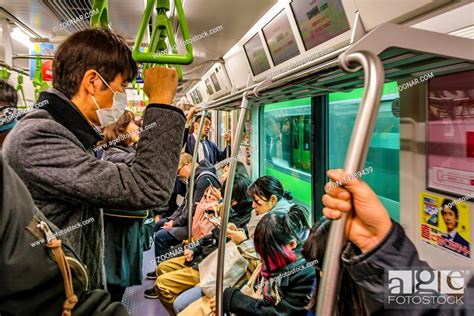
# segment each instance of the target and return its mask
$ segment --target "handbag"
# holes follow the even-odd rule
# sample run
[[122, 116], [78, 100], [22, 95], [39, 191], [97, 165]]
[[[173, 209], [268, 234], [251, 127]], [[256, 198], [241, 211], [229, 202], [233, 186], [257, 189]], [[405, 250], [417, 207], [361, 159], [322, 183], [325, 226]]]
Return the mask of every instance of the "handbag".
[[216, 225], [212, 223], [206, 213], [206, 211], [210, 210], [214, 210], [214, 215], [217, 215], [217, 210], [218, 200], [212, 196], [205, 194], [201, 200], [196, 206], [195, 215], [194, 213], [192, 224], [192, 236], [194, 240], [198, 240], [205, 236], [209, 235]]
[[263, 299], [263, 287], [265, 281], [263, 277], [255, 290], [255, 283], [260, 274], [262, 265], [261, 262], [254, 271], [248, 281], [240, 290], [243, 294], [244, 294], [255, 299], [259, 299], [259, 300]]
[[[225, 288], [234, 286], [246, 272], [249, 263], [241, 254], [238, 246], [233, 241], [229, 241], [226, 245], [224, 270], [223, 274], [224, 278], [223, 283]], [[202, 291], [206, 296], [211, 297], [215, 296], [215, 290], [217, 269], [218, 249], [216, 249], [199, 263], [200, 285]]]

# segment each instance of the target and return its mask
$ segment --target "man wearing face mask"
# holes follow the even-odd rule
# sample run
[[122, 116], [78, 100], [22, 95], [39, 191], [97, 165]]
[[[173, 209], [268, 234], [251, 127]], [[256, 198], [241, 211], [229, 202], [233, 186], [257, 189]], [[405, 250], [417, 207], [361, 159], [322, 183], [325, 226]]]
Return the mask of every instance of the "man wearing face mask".
[[102, 138], [99, 128], [114, 122], [123, 112], [127, 104], [125, 90], [128, 84], [137, 75], [137, 68], [128, 45], [122, 37], [104, 29], [90, 29], [73, 34], [58, 49], [55, 56], [53, 74], [53, 88], [40, 94], [38, 102], [48, 100], [44, 107], [34, 110], [23, 118], [8, 135], [4, 144], [4, 154], [8, 162], [27, 186], [40, 210], [62, 230], [75, 225], [75, 230], [68, 230], [66, 235], [89, 270], [91, 290], [105, 286], [102, 208], [130, 210], [154, 209], [163, 205], [168, 201], [174, 183], [183, 136], [185, 118], [181, 110], [171, 106], [177, 87], [177, 75], [175, 70], [162, 67], [148, 69], [145, 73], [144, 91], [150, 100], [144, 115], [143, 126], [155, 125], [141, 133], [134, 160], [129, 165], [100, 160], [95, 157], [97, 141]]

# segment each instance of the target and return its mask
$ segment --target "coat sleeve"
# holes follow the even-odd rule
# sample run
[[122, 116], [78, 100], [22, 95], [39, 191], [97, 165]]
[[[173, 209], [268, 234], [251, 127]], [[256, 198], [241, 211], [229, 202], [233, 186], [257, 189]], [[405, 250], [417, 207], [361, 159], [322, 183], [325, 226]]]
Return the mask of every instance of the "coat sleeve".
[[219, 149], [215, 143], [211, 142], [210, 143], [213, 148], [214, 153], [216, 158], [217, 158], [217, 162], [219, 162], [225, 160], [227, 157], [227, 152], [228, 148], [230, 148], [229, 146], [225, 148], [222, 151], [220, 150]]
[[144, 130], [138, 143], [135, 158], [129, 167], [125, 164], [99, 160], [87, 153], [75, 137], [56, 122], [52, 120], [39, 120], [19, 132], [20, 140], [9, 149], [7, 160], [14, 160], [21, 178], [28, 182], [31, 191], [38, 191], [46, 197], [79, 204], [89, 204], [96, 207], [137, 210], [159, 207], [167, 203], [175, 180], [183, 136], [185, 121], [182, 111], [168, 105], [151, 104], [146, 108], [143, 126], [154, 126]]
[[[357, 284], [366, 313], [371, 315], [384, 310], [385, 279], [384, 272], [390, 270], [395, 270], [408, 267], [412, 267], [415, 269], [431, 270], [428, 264], [420, 259], [415, 247], [405, 234], [402, 227], [397, 223], [393, 222], [391, 230], [387, 236], [375, 249], [365, 254], [357, 254], [361, 252], [350, 242], [343, 253], [342, 260], [353, 281]], [[451, 305], [449, 310], [444, 309], [450, 304], [444, 304], [447, 306], [427, 305], [425, 309], [418, 306], [408, 315], [424, 315], [429, 311], [429, 315], [458, 315], [456, 310]], [[470, 297], [470, 302], [474, 301], [474, 280], [471, 280], [470, 285], [465, 291], [465, 296], [464, 303], [469, 302], [468, 297]], [[464, 309], [467, 305], [457, 306]], [[474, 303], [470, 303], [472, 308], [474, 307]]]
[[124, 163], [130, 166], [135, 156], [135, 152], [128, 152], [110, 149], [109, 150], [105, 152], [103, 159], [104, 160], [116, 163]]

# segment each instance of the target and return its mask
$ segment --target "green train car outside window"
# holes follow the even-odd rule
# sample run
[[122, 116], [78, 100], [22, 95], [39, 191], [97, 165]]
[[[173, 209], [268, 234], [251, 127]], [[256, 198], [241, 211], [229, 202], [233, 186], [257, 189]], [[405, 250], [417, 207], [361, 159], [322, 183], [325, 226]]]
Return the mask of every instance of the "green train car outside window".
[[[365, 167], [372, 167], [373, 171], [363, 178], [374, 190], [394, 220], [399, 221], [400, 215], [400, 118], [393, 114], [397, 112], [392, 109], [392, 104], [399, 98], [396, 82], [385, 84], [380, 108]], [[343, 168], [346, 153], [350, 139], [356, 116], [363, 93], [363, 89], [359, 88], [349, 93], [333, 93], [329, 95], [329, 130], [328, 134], [329, 162], [329, 168]]]

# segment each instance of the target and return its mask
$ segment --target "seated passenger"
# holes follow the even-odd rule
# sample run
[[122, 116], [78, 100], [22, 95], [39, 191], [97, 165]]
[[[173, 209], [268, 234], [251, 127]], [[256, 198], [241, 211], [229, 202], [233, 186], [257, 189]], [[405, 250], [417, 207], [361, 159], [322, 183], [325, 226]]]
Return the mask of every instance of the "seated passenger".
[[[145, 291], [146, 298], [160, 298], [164, 305], [171, 311], [171, 305], [174, 301], [177, 295], [186, 290], [197, 285], [199, 281], [198, 263], [205, 257], [212, 252], [217, 249], [220, 229], [216, 227], [211, 234], [193, 243], [193, 248], [184, 250], [184, 256], [167, 260], [159, 264], [156, 270], [157, 280], [154, 288]], [[247, 191], [251, 182], [248, 177], [237, 175], [234, 181], [229, 222], [242, 229], [248, 222], [252, 208], [252, 203], [248, 196]]]
[[[148, 211], [144, 210], [141, 215], [137, 211], [115, 210], [104, 209], [105, 254], [104, 254], [107, 289], [111, 295], [112, 301], [121, 301], [127, 286], [138, 285], [142, 283], [143, 246], [142, 231], [144, 228], [144, 219]], [[103, 160], [130, 165], [135, 157], [136, 152], [132, 145], [137, 143], [139, 139], [139, 128], [135, 123], [135, 115], [131, 112], [127, 111], [118, 118], [117, 122], [104, 128], [103, 132], [104, 138], [98, 145], [104, 144], [105, 151], [102, 158]]]
[[[307, 315], [311, 316], [315, 315], [315, 311], [317, 304], [318, 287], [320, 284], [321, 277], [323, 276], [322, 267], [324, 260], [324, 256], [326, 249], [329, 235], [330, 221], [324, 218], [318, 222], [312, 227], [308, 238], [304, 244], [302, 254], [308, 262], [316, 262], [315, 266], [316, 278], [314, 285], [313, 283], [312, 297], [310, 302], [306, 308], [309, 311]], [[360, 295], [357, 290], [357, 286], [348, 273], [346, 269], [342, 268], [341, 284], [345, 285], [342, 286], [336, 303], [337, 309], [337, 315], [349, 315], [360, 316], [365, 315], [361, 309], [362, 304]]]
[[[186, 195], [188, 182], [190, 175], [190, 170], [192, 163], [192, 156], [188, 154], [181, 154], [176, 177], [175, 182], [171, 196], [168, 202], [166, 207], [166, 211], [161, 213], [160, 220], [165, 219], [172, 215], [183, 203]], [[157, 228], [161, 227], [161, 225], [157, 225]]]
[[[384, 309], [386, 283], [385, 274], [386, 270], [395, 270], [410, 267], [417, 270], [423, 269], [432, 270], [427, 263], [419, 259], [416, 249], [411, 241], [407, 238], [401, 225], [391, 220], [387, 211], [376, 195], [366, 183], [358, 179], [352, 179], [341, 186], [330, 190], [332, 182], [325, 185], [326, 193], [323, 198], [324, 208], [323, 212], [326, 217], [336, 220], [340, 218], [342, 213], [352, 211], [351, 218], [346, 228], [349, 233], [347, 237], [350, 242], [346, 247], [342, 255], [342, 262], [357, 286], [363, 303], [361, 307], [363, 315], [468, 315], [474, 308], [474, 278], [464, 283], [468, 286], [464, 289], [464, 304], [418, 305], [416, 309], [392, 310]], [[352, 178], [341, 170], [328, 170], [327, 175], [334, 182]]]
[[76, 225], [85, 219], [94, 218], [93, 223], [68, 232], [67, 236], [88, 268], [90, 275], [89, 286], [93, 289], [105, 287], [102, 208], [138, 210], [153, 209], [166, 203], [171, 193], [176, 174], [180, 151], [182, 146], [185, 118], [181, 110], [170, 106], [176, 92], [178, 77], [175, 70], [164, 67], [149, 68], [145, 72], [144, 92], [151, 100], [145, 111], [143, 122], [144, 130], [140, 136], [135, 157], [130, 165], [99, 160], [94, 154], [96, 142], [102, 139], [98, 126], [104, 127], [116, 121], [127, 105], [125, 89], [137, 74], [137, 66], [131, 55], [131, 49], [125, 39], [107, 29], [94, 28], [74, 33], [62, 43], [56, 52], [53, 65], [53, 88], [40, 94], [38, 102], [43, 102], [43, 106], [30, 112], [19, 121], [6, 138], [3, 149], [5, 159], [21, 178], [33, 196], [35, 203], [46, 216], [61, 229]]
[[[222, 151], [220, 151], [217, 145], [213, 142], [208, 139], [211, 128], [211, 122], [210, 118], [206, 116], [205, 121], [202, 132], [201, 140], [201, 144], [198, 149], [198, 162], [204, 159], [208, 160], [213, 166], [218, 162], [224, 160], [227, 156], [228, 148], [226, 148]], [[202, 116], [198, 116], [194, 122], [192, 134], [189, 135], [185, 148], [185, 152], [189, 154], [193, 155], [196, 142], [197, 141], [199, 126]], [[226, 133], [224, 137], [226, 142], [230, 143], [230, 133]]]
[[[294, 204], [288, 212], [273, 210], [264, 216], [256, 227], [254, 239], [255, 248], [261, 259], [261, 270], [260, 274], [263, 280], [259, 285], [263, 286], [261, 300], [246, 295], [237, 288], [228, 288], [223, 291], [223, 305], [224, 313], [239, 315], [298, 315], [304, 313], [315, 275], [314, 269], [307, 266], [307, 262], [301, 255], [302, 246], [308, 234], [309, 226], [307, 219], [309, 215], [307, 210], [300, 206]], [[215, 312], [215, 297], [209, 302], [213, 315]]]
[[[264, 215], [271, 211], [278, 211], [287, 212], [293, 204], [289, 200], [293, 199], [290, 193], [285, 191], [280, 183], [276, 178], [269, 176], [264, 176], [257, 179], [249, 188], [248, 193], [253, 199], [251, 215], [249, 221], [245, 227], [245, 230], [238, 229], [239, 227], [230, 222], [228, 226], [227, 235], [231, 239], [237, 244], [244, 248], [247, 254], [246, 258], [249, 262], [247, 273], [236, 283], [241, 286], [250, 276], [254, 271], [258, 262], [253, 258], [259, 258], [255, 250], [253, 242], [255, 228]], [[174, 306], [174, 310], [178, 313], [184, 310], [197, 299], [203, 295], [197, 290], [190, 290], [192, 295], [187, 291], [176, 298], [177, 302]], [[188, 251], [185, 253], [186, 261], [192, 261], [195, 254]], [[199, 254], [198, 249], [195, 253]]]
[[[169, 217], [158, 222], [156, 226], [161, 227], [155, 234], [155, 257], [158, 262], [161, 256], [166, 254], [171, 248], [173, 246], [180, 244], [183, 240], [188, 238], [188, 203], [190, 203], [187, 197], [190, 195], [188, 191], [185, 202]], [[215, 168], [206, 160], [202, 160], [196, 169], [195, 176], [195, 183], [193, 199], [193, 212], [195, 208], [195, 204], [200, 201], [209, 185], [219, 188], [221, 185], [215, 174]], [[180, 176], [188, 181], [191, 174], [191, 166], [186, 166], [180, 169]], [[181, 155], [189, 155], [184, 153]]]
[[249, 193], [253, 200], [251, 217], [249, 222], [247, 225], [247, 233], [237, 230], [232, 228], [228, 230], [228, 235], [232, 240], [238, 244], [248, 239], [253, 239], [254, 232], [257, 225], [266, 213], [279, 210], [288, 211], [292, 204], [291, 203], [292, 197], [291, 193], [284, 191], [282, 184], [275, 177], [269, 176], [262, 176], [255, 181], [249, 188]]
[[6, 80], [0, 79], [0, 149], [1, 149], [5, 138], [11, 129], [15, 126], [18, 113], [17, 104], [18, 100], [18, 96], [17, 92], [14, 87], [9, 84]]

